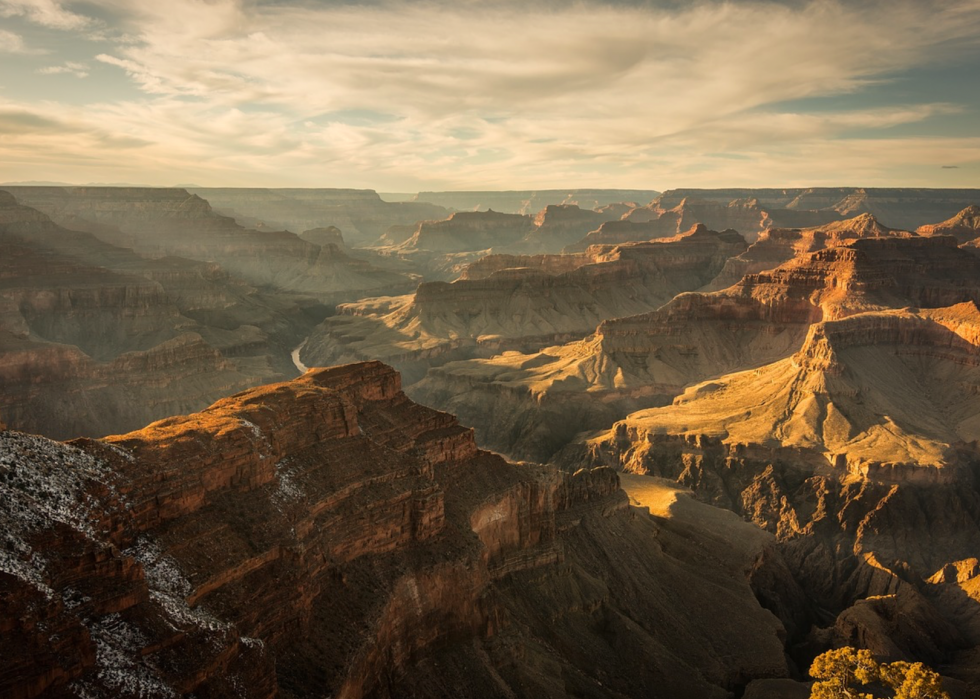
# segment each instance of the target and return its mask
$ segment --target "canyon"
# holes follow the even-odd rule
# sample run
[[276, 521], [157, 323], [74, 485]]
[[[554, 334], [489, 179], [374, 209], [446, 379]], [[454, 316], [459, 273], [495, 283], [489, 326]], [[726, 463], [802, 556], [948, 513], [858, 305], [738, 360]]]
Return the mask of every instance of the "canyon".
[[135, 433], [63, 444], [14, 432], [0, 432], [5, 547], [1, 553], [3, 663], [0, 693], [21, 697], [111, 693], [116, 696], [336, 696], [340, 697], [561, 695], [576, 693], [613, 697], [655, 691], [678, 697], [726, 697], [728, 688], [787, 674], [779, 621], [757, 602], [743, 573], [772, 548], [772, 538], [761, 532], [735, 552], [719, 544], [702, 551], [686, 543], [701, 527], [695, 518], [653, 518], [646, 509], [631, 507], [614, 471], [604, 468], [569, 473], [541, 466], [515, 465], [476, 447], [472, 432], [450, 416], [412, 403], [400, 390], [398, 374], [377, 362], [311, 371], [292, 382], [265, 386], [220, 401], [201, 413], [157, 422]]
[[830, 647], [857, 646], [883, 659], [926, 662], [940, 671], [952, 699], [980, 692], [980, 277], [980, 190], [838, 188], [424, 192], [389, 203], [371, 190], [19, 186], [0, 194], [0, 696], [509, 697], [807, 697], [809, 661]]
[[681, 293], [658, 309], [647, 313], [604, 320], [587, 338], [524, 353], [515, 352], [434, 366], [410, 391], [415, 399], [458, 414], [465, 423], [476, 425], [481, 443], [515, 458], [547, 460], [579, 432], [606, 426], [635, 410], [666, 405], [688, 385], [731, 372], [753, 368], [791, 355], [799, 349], [812, 323], [846, 317], [861, 312], [910, 306], [939, 307], [980, 300], [980, 269], [978, 258], [950, 237], [883, 237], [857, 239], [845, 245], [804, 253], [769, 271], [746, 275], [738, 284], [722, 291]]
[[338, 307], [338, 314], [324, 320], [312, 333], [300, 356], [306, 365], [322, 365], [376, 358], [390, 363], [405, 375], [407, 383], [415, 383], [432, 365], [514, 349], [531, 349], [589, 334], [599, 321], [655, 309], [682, 291], [699, 288], [712, 279], [731, 256], [745, 249], [744, 240], [734, 231], [715, 232], [698, 225], [684, 235], [643, 243], [591, 247], [581, 255], [489, 255], [465, 268], [455, 282], [424, 282], [411, 296], [371, 299]]

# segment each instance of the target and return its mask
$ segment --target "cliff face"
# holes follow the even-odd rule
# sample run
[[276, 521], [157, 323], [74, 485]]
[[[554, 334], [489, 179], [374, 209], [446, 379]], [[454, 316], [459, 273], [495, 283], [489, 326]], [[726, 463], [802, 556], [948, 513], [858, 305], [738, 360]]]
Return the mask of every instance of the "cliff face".
[[456, 212], [446, 219], [421, 221], [412, 228], [392, 225], [372, 252], [388, 260], [399, 260], [422, 272], [428, 280], [452, 279], [465, 265], [490, 253], [520, 255], [559, 253], [567, 244], [580, 238], [588, 232], [622, 215], [621, 209], [606, 208], [600, 211], [585, 209], [569, 204], [547, 206], [534, 215], [503, 213], [494, 210]]
[[189, 191], [207, 200], [217, 209], [235, 218], [244, 226], [297, 231], [334, 226], [345, 232], [354, 246], [374, 242], [391, 225], [414, 225], [417, 221], [443, 218], [450, 212], [441, 206], [419, 202], [385, 202], [373, 190], [333, 189], [266, 189], [244, 188], [193, 188]]
[[769, 272], [749, 275], [730, 289], [713, 293], [682, 293], [654, 312], [602, 321], [592, 338], [525, 354], [457, 362], [434, 368], [412, 391], [420, 400], [453, 411], [470, 424], [477, 425], [481, 443], [518, 458], [547, 459], [579, 431], [598, 429], [636, 409], [666, 405], [687, 386], [708, 378], [784, 359], [799, 350], [812, 323], [870, 311], [909, 306], [935, 307], [980, 300], [980, 272], [971, 253], [958, 248], [952, 238], [894, 238], [866, 239], [804, 255]]
[[980, 312], [973, 302], [947, 308], [867, 313], [813, 325], [802, 348], [792, 357], [754, 370], [731, 374], [691, 386], [668, 407], [640, 411], [560, 457], [568, 469], [600, 464], [670, 479], [691, 487], [702, 501], [729, 508], [776, 535], [780, 550], [809, 603], [785, 606], [786, 594], [772, 592], [769, 604], [761, 580], [755, 581], [762, 601], [785, 621], [796, 658], [805, 660], [831, 645], [856, 644], [888, 657], [944, 664], [944, 673], [975, 683], [971, 667], [978, 642], [976, 570], [971, 562], [980, 548], [978, 420], [980, 409], [973, 387], [980, 378]]
[[403, 249], [447, 253], [486, 250], [492, 248], [504, 247], [523, 239], [534, 227], [534, 219], [530, 216], [499, 213], [491, 210], [484, 212], [456, 212], [445, 220], [423, 221], [419, 223], [412, 237], [403, 245]]
[[132, 428], [170, 414], [198, 409], [229, 392], [293, 374], [289, 351], [311, 327], [302, 299], [280, 298], [235, 279], [216, 265], [172, 257], [149, 260], [80, 232], [63, 229], [36, 210], [20, 205], [5, 192], [0, 198], [0, 363], [5, 384], [0, 396], [0, 411], [12, 427], [63, 437], [95, 435]]
[[354, 260], [341, 251], [312, 244], [287, 231], [250, 230], [238, 225], [232, 218], [216, 214], [207, 201], [182, 189], [163, 189], [91, 187], [14, 187], [9, 189], [21, 203], [37, 209], [66, 227], [84, 230], [111, 244], [153, 256], [174, 255], [218, 264], [231, 273], [251, 283], [315, 295], [327, 301], [353, 298], [357, 292], [383, 293], [410, 288], [415, 281], [413, 276], [379, 269], [362, 260]]
[[[905, 471], [922, 471], [907, 477], [948, 481], [953, 472], [943, 468], [956, 461], [953, 450], [956, 445], [975, 441], [980, 437], [973, 426], [974, 415], [980, 411], [970, 388], [980, 362], [980, 313], [973, 302], [947, 308], [915, 311], [906, 310], [858, 314], [844, 319], [813, 324], [800, 350], [791, 357], [748, 372], [739, 372], [691, 386], [668, 407], [638, 412], [626, 420], [653, 434], [687, 435], [692, 432], [733, 443], [774, 445], [819, 453], [827, 463], [860, 475], [871, 474], [882, 480], [905, 476]], [[747, 413], [739, 408], [745, 404], [753, 407]]]
[[415, 295], [383, 305], [373, 301], [342, 307], [342, 315], [324, 320], [303, 350], [303, 361], [308, 364], [329, 364], [350, 359], [384, 358], [406, 374], [410, 383], [416, 381], [431, 364], [508, 349], [535, 348], [588, 334], [601, 319], [631, 314], [658, 307], [680, 291], [700, 287], [720, 269], [729, 256], [744, 250], [744, 240], [733, 232], [716, 233], [699, 226], [683, 236], [653, 242], [614, 246], [597, 246], [578, 256], [491, 256], [464, 273], [461, 279], [452, 283], [434, 282], [420, 284]]
[[972, 205], [967, 207], [951, 218], [940, 223], [920, 226], [916, 232], [923, 236], [954, 236], [960, 245], [973, 242], [980, 238], [980, 206]]
[[574, 205], [586, 209], [595, 209], [612, 205], [622, 202], [649, 202], [660, 193], [653, 190], [606, 190], [577, 189], [567, 190], [508, 191], [500, 192], [461, 191], [445, 192], [419, 192], [414, 201], [430, 203], [461, 211], [482, 211], [490, 209], [500, 212], [516, 214], [532, 214], [550, 206]]
[[[949, 218], [980, 199], [980, 189], [885, 188], [818, 188], [784, 189], [679, 189], [665, 191], [654, 203], [664, 209], [672, 208], [686, 198], [695, 198], [726, 204], [735, 200], [756, 199], [768, 213], [774, 227], [814, 226], [842, 218], [849, 218], [865, 213], [873, 215], [884, 224], [896, 229], [913, 230], [920, 226]], [[816, 217], [826, 217], [821, 220], [812, 220]]]
[[753, 242], [774, 226], [811, 225], [823, 225], [843, 218], [837, 212], [776, 210], [765, 206], [756, 198], [735, 198], [723, 201], [690, 196], [683, 197], [679, 201], [668, 192], [646, 206], [634, 208], [623, 215], [622, 220], [610, 222], [591, 232], [584, 238], [566, 248], [567, 252], [579, 251], [592, 244], [616, 243], [670, 236], [699, 224], [718, 230], [733, 229], [743, 235], [749, 242]]
[[676, 697], [721, 697], [755, 677], [785, 677], [780, 623], [753, 598], [743, 571], [761, 562], [762, 548], [716, 555], [690, 545], [691, 524], [657, 520], [629, 507], [614, 472], [604, 468], [569, 474], [540, 467], [516, 466], [476, 448], [471, 433], [448, 415], [413, 404], [401, 393], [397, 374], [377, 363], [311, 371], [298, 380], [237, 394], [198, 414], [162, 421], [132, 434], [65, 445], [13, 432], [0, 432], [0, 515], [5, 546], [0, 551], [0, 645], [6, 665], [0, 684], [4, 696], [287, 696], [390, 697], [451, 695], [469, 697], [587, 694], [603, 698], [664, 692]]
[[709, 291], [723, 289], [737, 283], [746, 275], [770, 270], [798, 256], [825, 248], [846, 245], [864, 238], [911, 237], [912, 233], [891, 229], [882, 225], [870, 214], [864, 214], [850, 219], [808, 228], [773, 228], [761, 233], [759, 239], [743, 253], [730, 259], [722, 271], [704, 290]]

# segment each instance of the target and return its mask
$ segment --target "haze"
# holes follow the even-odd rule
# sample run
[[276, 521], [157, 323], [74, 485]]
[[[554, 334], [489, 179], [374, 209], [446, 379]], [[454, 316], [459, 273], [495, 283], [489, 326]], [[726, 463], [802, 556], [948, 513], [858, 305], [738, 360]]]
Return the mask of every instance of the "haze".
[[541, 3], [217, 1], [152, 3], [133, 0], [0, 0], [0, 181], [127, 182], [153, 185], [369, 187], [383, 191], [599, 186], [665, 189], [669, 187], [837, 185], [953, 187], [975, 185], [980, 153], [980, 99], [975, 77], [980, 69], [980, 2], [913, 2]]

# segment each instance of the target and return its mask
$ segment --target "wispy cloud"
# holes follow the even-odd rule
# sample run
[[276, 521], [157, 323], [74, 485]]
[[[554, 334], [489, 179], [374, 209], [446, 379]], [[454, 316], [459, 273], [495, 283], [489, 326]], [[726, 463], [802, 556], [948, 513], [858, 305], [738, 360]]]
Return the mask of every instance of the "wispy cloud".
[[44, 75], [48, 75], [65, 74], [72, 75], [79, 78], [85, 78], [89, 76], [90, 72], [88, 66], [83, 63], [72, 61], [68, 61], [60, 65], [48, 66], [37, 69], [37, 73]]
[[63, 30], [74, 30], [88, 28], [94, 23], [91, 18], [68, 10], [63, 3], [56, 0], [0, 0], [0, 17], [23, 17], [29, 21], [47, 27]]
[[4, 30], [0, 30], [0, 54], [4, 53], [11, 54], [22, 54], [39, 53], [38, 51], [29, 49], [25, 43], [24, 38], [15, 33]]
[[[888, 139], [888, 129], [955, 113], [961, 105], [935, 102], [820, 113], [779, 109], [773, 105], [810, 97], [853, 94], [909, 67], [944, 61], [980, 43], [980, 7], [974, 0], [865, 2], [707, 2], [659, 7], [650, 3], [468, 3], [384, 1], [369, 4], [288, 2], [90, 0], [87, 5], [110, 19], [116, 43], [91, 58], [117, 69], [143, 93], [143, 99], [109, 103], [94, 98], [74, 125], [90, 139], [113, 135], [128, 164], [142, 163], [165, 182], [186, 179], [261, 184], [277, 183], [395, 187], [499, 187], [613, 183], [660, 186], [754, 179], [770, 183], [792, 176], [853, 181], [838, 164], [851, 163], [869, 183], [897, 177], [895, 167], [913, 155], [932, 168], [978, 155], [973, 141], [942, 138]], [[57, 28], [91, 29], [93, 21], [51, 0], [0, 0], [0, 10]], [[66, 62], [39, 72], [84, 75], [85, 64]], [[63, 147], [47, 132], [32, 143], [38, 149]], [[40, 116], [59, 112], [54, 102], [27, 106]], [[112, 152], [86, 153], [103, 168]], [[878, 132], [858, 146], [854, 132]], [[107, 173], [83, 179], [121, 179]], [[856, 151], [870, 161], [855, 162]]]

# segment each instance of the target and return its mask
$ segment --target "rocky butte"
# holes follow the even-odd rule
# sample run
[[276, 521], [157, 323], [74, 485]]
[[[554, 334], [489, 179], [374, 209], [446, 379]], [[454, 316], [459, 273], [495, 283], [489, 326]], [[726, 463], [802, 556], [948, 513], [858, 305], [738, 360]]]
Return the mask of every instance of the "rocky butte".
[[913, 658], [943, 666], [943, 672], [976, 686], [980, 651], [980, 571], [976, 555], [980, 547], [980, 519], [977, 382], [980, 363], [980, 314], [974, 301], [945, 308], [868, 312], [812, 325], [803, 346], [793, 356], [751, 371], [738, 372], [691, 386], [669, 406], [640, 411], [564, 453], [560, 460], [579, 466], [612, 465], [625, 470], [664, 477], [692, 487], [703, 501], [727, 507], [775, 535], [785, 560], [806, 601], [790, 610], [780, 602], [762, 603], [778, 614], [790, 631], [790, 654], [797, 657], [820, 645], [860, 645], [883, 657]]
[[401, 392], [398, 374], [378, 362], [311, 371], [299, 379], [236, 394], [199, 413], [158, 422], [134, 433], [64, 444], [12, 431], [0, 432], [0, 655], [4, 660], [0, 694], [12, 697], [64, 696], [365, 697], [661, 696], [722, 699], [756, 681], [788, 676], [783, 624], [754, 598], [753, 580], [782, 581], [791, 588], [773, 536], [668, 489], [650, 498], [654, 511], [631, 506], [614, 470], [602, 468], [569, 472], [531, 464], [516, 465], [475, 447], [473, 433], [450, 416], [413, 403]]

